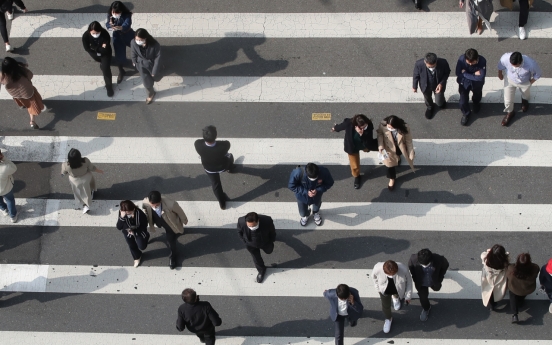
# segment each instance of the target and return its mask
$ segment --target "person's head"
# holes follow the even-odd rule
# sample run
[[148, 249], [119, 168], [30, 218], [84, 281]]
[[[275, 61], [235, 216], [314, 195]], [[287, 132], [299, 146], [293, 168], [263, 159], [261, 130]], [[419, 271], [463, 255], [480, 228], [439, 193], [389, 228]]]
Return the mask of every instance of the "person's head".
[[499, 244], [495, 244], [489, 251], [485, 259], [485, 262], [488, 267], [499, 270], [505, 268], [509, 263], [509, 257], [504, 247]]
[[385, 118], [384, 119], [384, 123], [385, 122], [389, 131], [392, 131], [396, 130], [400, 133], [404, 135], [404, 134], [408, 133], [408, 128], [407, 130], [406, 124], [404, 120], [394, 115], [391, 115]]
[[434, 68], [436, 67], [437, 59], [437, 55], [434, 53], [427, 53], [424, 58], [424, 62], [425, 62], [427, 68]]
[[132, 201], [128, 200], [122, 200], [120, 204], [120, 210], [123, 211], [124, 214], [129, 215], [134, 215], [134, 214], [136, 207], [134, 203]]
[[17, 81], [23, 76], [25, 76], [25, 73], [21, 65], [14, 59], [10, 57], [5, 57], [2, 63], [2, 67], [1, 71], [3, 76], [7, 76], [13, 81]]
[[384, 262], [383, 266], [383, 270], [386, 275], [389, 276], [394, 276], [398, 271], [398, 266], [396, 262], [391, 260], [387, 260], [389, 261]]
[[254, 212], [250, 212], [245, 216], [245, 220], [248, 227], [252, 230], [257, 230], [258, 226], [259, 220], [258, 214]]
[[513, 67], [519, 67], [522, 65], [523, 61], [522, 54], [519, 52], [513, 52], [510, 56], [510, 62]]
[[530, 254], [528, 253], [522, 253], [518, 255], [516, 262], [514, 266], [514, 276], [515, 276], [519, 279], [527, 279], [530, 275], [532, 271], [532, 266], [533, 266]]
[[131, 11], [120, 1], [114, 1], [111, 5], [108, 11], [108, 16], [112, 16], [119, 19], [122, 14], [131, 13]]
[[466, 50], [465, 55], [466, 63], [470, 65], [474, 65], [478, 63], [479, 56], [477, 50], [476, 50], [472, 48]]
[[88, 29], [89, 33], [95, 38], [99, 38], [101, 34], [103, 29], [101, 25], [98, 21], [94, 21], [90, 23]]
[[151, 206], [151, 207], [156, 208], [161, 204], [161, 193], [158, 191], [151, 191], [148, 196], [148, 200]]
[[421, 249], [417, 254], [418, 261], [421, 265], [426, 266], [430, 264], [432, 259], [432, 252], [428, 249]]
[[149, 33], [146, 29], [140, 28], [136, 30], [135, 37], [135, 42], [140, 46], [146, 45], [150, 46], [154, 44], [156, 41]]
[[214, 143], [217, 137], [217, 130], [215, 126], [210, 125], [202, 129], [203, 133], [203, 139], [208, 143]]
[[79, 150], [73, 148], [69, 151], [68, 156], [68, 161], [69, 165], [72, 169], [76, 169], [82, 166], [82, 164], [84, 161], [81, 154]]
[[346, 300], [350, 295], [350, 290], [348, 285], [344, 284], [339, 284], [336, 289], [336, 294], [338, 298], [342, 300]]
[[357, 114], [353, 116], [352, 121], [351, 121], [354, 127], [364, 128], [368, 125], [372, 123], [364, 114]]
[[313, 163], [308, 163], [305, 168], [307, 177], [312, 181], [316, 180], [318, 177], [319, 173], [319, 169], [317, 165]]
[[190, 288], [186, 288], [186, 289], [182, 291], [182, 298], [185, 303], [191, 304], [195, 303], [198, 299], [198, 297], [195, 291], [196, 290], [194, 290]]

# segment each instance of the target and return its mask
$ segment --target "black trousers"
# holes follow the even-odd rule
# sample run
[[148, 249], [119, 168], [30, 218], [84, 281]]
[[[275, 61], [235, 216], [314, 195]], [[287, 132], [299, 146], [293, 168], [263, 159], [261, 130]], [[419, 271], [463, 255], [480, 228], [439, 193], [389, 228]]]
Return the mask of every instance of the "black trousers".
[[135, 231], [135, 236], [128, 236], [128, 232], [126, 230], [122, 230], [122, 232], [128, 245], [134, 260], [138, 260], [142, 255], [142, 250], [146, 250], [150, 236], [149, 232], [137, 233]]
[[482, 96], [482, 88], [474, 89], [472, 85], [466, 89], [463, 85], [459, 85], [459, 93], [460, 95], [459, 104], [462, 114], [466, 116], [470, 114], [471, 110], [469, 106], [469, 94], [471, 90], [473, 94], [472, 96], [472, 100], [474, 104], [480, 103]]
[[[432, 109], [434, 105], [433, 98], [433, 94], [434, 92], [430, 86], [428, 84], [428, 86], [424, 92], [423, 92], [425, 104], [427, 108], [428, 109]], [[435, 93], [435, 104], [440, 107], [443, 107], [446, 102], [444, 95], [445, 91], [445, 88], [442, 88], [440, 93]]]
[[112, 88], [112, 82], [111, 61], [111, 55], [107, 56], [99, 56], [98, 57], [96, 53], [89, 52], [89, 56], [97, 62], [100, 62], [100, 70], [101, 68], [103, 74], [104, 80], [107, 90], [111, 90]]
[[158, 227], [164, 229], [166, 234], [167, 246], [168, 247], [170, 251], [170, 256], [168, 257], [175, 257], [177, 253], [176, 250], [176, 235], [170, 226], [160, 217], [157, 214], [153, 209], [152, 211], [152, 215], [154, 224]]
[[418, 296], [419, 294], [420, 303], [422, 307], [426, 311], [430, 309], [429, 294], [429, 287], [421, 286], [417, 286]]
[[211, 328], [213, 329], [208, 329], [210, 330], [196, 332], [196, 336], [201, 340], [199, 341], [204, 341], [206, 345], [214, 345], [215, 343], [216, 338], [215, 335], [215, 328]]
[[246, 245], [246, 249], [248, 250], [252, 257], [256, 268], [259, 273], [263, 273], [266, 271], [266, 267], [260, 251], [261, 249], [267, 254], [271, 254], [274, 248], [274, 244], [275, 243], [271, 242], [260, 248], [257, 248], [249, 246]]
[[518, 314], [518, 309], [523, 303], [526, 297], [527, 296], [520, 296], [515, 294], [511, 291], [509, 291], [509, 295], [510, 303], [511, 310], [513, 314]]
[[519, 0], [520, 11], [519, 18], [519, 27], [524, 27], [526, 24], [528, 20], [529, 8], [529, 1], [527, 0]]
[[9, 38], [7, 28], [7, 21], [6, 17], [4, 13], [1, 13], [0, 18], [0, 33], [4, 41], [4, 43], [8, 43], [9, 42]]
[[[212, 188], [215, 196], [219, 202], [219, 203], [224, 201], [225, 200], [224, 193], [221, 182], [220, 177], [220, 173], [207, 173], [208, 176], [211, 181]], [[227, 166], [225, 170], [231, 170], [234, 164], [234, 159], [232, 154], [228, 153], [227, 155], [228, 159]]]
[[334, 332], [335, 338], [335, 344], [338, 345], [343, 345], [344, 343], [344, 330], [345, 320], [349, 318], [347, 316], [337, 315], [337, 317], [334, 323], [335, 325], [335, 334]]

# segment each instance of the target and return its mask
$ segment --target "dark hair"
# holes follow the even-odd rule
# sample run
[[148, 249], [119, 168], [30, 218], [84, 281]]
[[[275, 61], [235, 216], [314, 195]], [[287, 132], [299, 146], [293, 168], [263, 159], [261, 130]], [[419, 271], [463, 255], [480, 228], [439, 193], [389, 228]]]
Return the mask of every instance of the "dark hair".
[[148, 196], [148, 199], [150, 203], [152, 203], [156, 204], [161, 202], [161, 193], [158, 191], [151, 191]]
[[384, 262], [383, 267], [384, 273], [388, 275], [395, 275], [398, 271], [398, 266], [396, 262], [391, 260], [387, 260], [389, 261]]
[[8, 76], [10, 80], [14, 82], [19, 80], [22, 77], [28, 77], [24, 69], [22, 64], [18, 62], [14, 59], [10, 57], [5, 57], [2, 64], [1, 72], [3, 76]]
[[477, 60], [479, 56], [477, 50], [470, 48], [471, 49], [467, 49], [465, 53], [465, 57], [467, 60], [472, 62]]
[[432, 252], [428, 249], [421, 249], [417, 254], [418, 262], [422, 265], [427, 265], [431, 262], [432, 256]]
[[132, 201], [128, 200], [124, 200], [120, 202], [120, 210], [123, 211], [134, 211], [136, 208], [136, 206]]
[[313, 163], [308, 163], [306, 166], [305, 170], [306, 170], [307, 177], [312, 178], [317, 178], [319, 174], [319, 169], [317, 165]]
[[108, 12], [108, 18], [112, 15], [113, 11], [115, 13], [122, 13], [126, 14], [128, 13], [132, 14], [132, 12], [120, 1], [114, 1], [110, 6]]
[[505, 249], [502, 245], [495, 244], [489, 251], [485, 259], [485, 263], [488, 267], [499, 270], [504, 269], [509, 263], [509, 257]]
[[69, 151], [68, 156], [68, 162], [71, 169], [75, 169], [80, 168], [85, 161], [81, 154], [79, 150], [73, 148]]
[[103, 33], [104, 29], [105, 30], [98, 21], [94, 21], [90, 23], [88, 27], [88, 32], [92, 31], [93, 30], [97, 32], [99, 32]]
[[424, 58], [424, 61], [429, 64], [432, 65], [436, 63], [437, 61], [437, 55], [434, 53], [427, 53]]
[[157, 42], [149, 33], [146, 29], [140, 28], [138, 29], [137, 29], [135, 33], [135, 37], [139, 37], [140, 38], [145, 39], [146, 45], [150, 46], [156, 44]]
[[210, 125], [202, 129], [203, 133], [203, 139], [207, 142], [211, 143], [215, 141], [217, 137], [217, 130], [215, 126]]
[[530, 254], [528, 253], [522, 253], [518, 255], [516, 262], [514, 266], [514, 271], [513, 273], [516, 278], [521, 279], [526, 279], [530, 276], [532, 269], [533, 265]]
[[254, 223], [258, 222], [259, 218], [257, 213], [253, 212], [249, 212], [245, 217], [245, 221], [249, 223]]
[[348, 285], [344, 284], [339, 284], [336, 289], [336, 293], [339, 299], [346, 299], [348, 298], [350, 294], [350, 290]]
[[190, 288], [186, 288], [186, 289], [182, 291], [182, 298], [185, 303], [192, 304], [196, 302], [197, 296], [196, 291]]
[[408, 128], [407, 130], [406, 124], [404, 120], [394, 115], [391, 115], [385, 118], [384, 119], [385, 123], [390, 125], [394, 128], [398, 130], [403, 135], [408, 133]]
[[510, 63], [513, 65], [518, 65], [522, 63], [523, 61], [522, 54], [519, 52], [513, 52], [510, 56]]
[[353, 125], [354, 126], [363, 127], [366, 125], [372, 125], [372, 121], [369, 119], [363, 114], [357, 114], [355, 115], [354, 115], [351, 121]]

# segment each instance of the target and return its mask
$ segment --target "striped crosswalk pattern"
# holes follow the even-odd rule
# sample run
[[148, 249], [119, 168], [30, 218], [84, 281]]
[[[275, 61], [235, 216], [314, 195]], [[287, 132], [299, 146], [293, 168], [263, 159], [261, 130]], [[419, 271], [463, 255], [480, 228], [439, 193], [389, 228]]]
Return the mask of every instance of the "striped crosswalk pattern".
[[[17, 224], [0, 215], [0, 337], [2, 344], [198, 344], [196, 336], [176, 333], [174, 323], [182, 289], [191, 286], [220, 313], [224, 323], [218, 329], [217, 343], [229, 345], [334, 344], [333, 327], [322, 292], [343, 282], [358, 289], [366, 312], [356, 328], [346, 328], [345, 344], [509, 344], [549, 344], [552, 337], [547, 298], [539, 289], [529, 295], [520, 315], [521, 322], [533, 325], [530, 333], [519, 327], [508, 328], [511, 315], [506, 301], [499, 302], [499, 313], [490, 313], [481, 304], [481, 252], [498, 242], [506, 246], [512, 261], [519, 252], [529, 251], [540, 266], [549, 259], [546, 243], [552, 220], [552, 199], [535, 176], [547, 176], [552, 166], [552, 137], [538, 132], [542, 118], [550, 115], [552, 100], [551, 64], [544, 50], [552, 36], [552, 18], [548, 0], [529, 15], [528, 41], [517, 40], [518, 11], [497, 11], [490, 20], [494, 29], [469, 39], [464, 10], [455, 7], [424, 12], [392, 11], [403, 4], [386, 4], [391, 10], [375, 12], [335, 12], [333, 1], [321, 1], [327, 12], [297, 13], [276, 12], [266, 3], [244, 0], [235, 6], [250, 2], [251, 12], [232, 13], [232, 5], [190, 4], [179, 13], [163, 10], [172, 4], [159, 4], [159, 13], [141, 13], [142, 0], [133, 3], [133, 28], [143, 27], [184, 56], [169, 56], [165, 63], [169, 74], [156, 84], [157, 96], [153, 105], [143, 105], [145, 94], [139, 76], [127, 75], [123, 83], [115, 86], [115, 97], [107, 98], [100, 71], [72, 73], [68, 70], [88, 58], [74, 46], [92, 20], [105, 21], [105, 7], [95, 5], [74, 10], [49, 9], [47, 13], [18, 14], [11, 24], [10, 37], [29, 59], [65, 50], [66, 56], [49, 60], [50, 73], [32, 64], [33, 82], [53, 111], [38, 118], [52, 120], [51, 131], [1, 130], [0, 145], [19, 168], [14, 189], [20, 214]], [[475, 132], [478, 121], [458, 132], [459, 112], [453, 60], [447, 59], [453, 70], [445, 94], [450, 106], [431, 121], [423, 119], [423, 95], [411, 92], [411, 78], [403, 66], [385, 66], [385, 56], [401, 56], [408, 67], [428, 49], [455, 58], [471, 45], [487, 57], [518, 50], [535, 58], [545, 73], [532, 88], [529, 113], [518, 117], [509, 129], [497, 127]], [[364, 181], [360, 191], [353, 190], [341, 133], [330, 133], [330, 125], [354, 114], [331, 113], [331, 121], [315, 121], [304, 127], [304, 112], [283, 113], [306, 105], [323, 109], [325, 105], [354, 105], [377, 123], [391, 113], [404, 118], [412, 129], [416, 154], [414, 173], [403, 161], [395, 192], [388, 192], [376, 152], [361, 153]], [[427, 323], [419, 322], [420, 307], [415, 287], [412, 304], [395, 313], [390, 334], [381, 333], [383, 322], [379, 297], [371, 279], [374, 263], [391, 259], [407, 264], [409, 256], [425, 246], [447, 257], [451, 265], [439, 291], [429, 291], [433, 309]], [[138, 205], [151, 189], [177, 200], [190, 220], [177, 243], [179, 268], [169, 270], [164, 231], [157, 228], [138, 268], [132, 267], [132, 260], [121, 234], [114, 228], [121, 199], [133, 199]], [[228, 175], [222, 174], [223, 185], [230, 198], [251, 186], [249, 179], [262, 180], [261, 186], [229, 202], [224, 212], [212, 196], [197, 191], [210, 188], [193, 145], [206, 124], [217, 125], [220, 139], [229, 140], [239, 168], [230, 185]], [[328, 166], [337, 184], [327, 192], [322, 206], [323, 226], [301, 226], [294, 197], [280, 194], [285, 185], [274, 186], [274, 181], [286, 181], [292, 168], [311, 162]], [[255, 283], [256, 270], [236, 231], [236, 219], [251, 211], [272, 216], [278, 232], [273, 254], [262, 254], [268, 267], [264, 284]], [[87, 216], [77, 209], [65, 177], [59, 177], [59, 168], [70, 148], [77, 148], [107, 173], [96, 177], [99, 190]], [[247, 41], [256, 37], [276, 61], [294, 61], [293, 72], [283, 67], [276, 72], [257, 62], [263, 58], [253, 46], [238, 45], [236, 56], [218, 58], [219, 50], [202, 50], [201, 46]], [[474, 118], [482, 120], [503, 109], [503, 82], [495, 78], [495, 61], [488, 60], [488, 76], [482, 97], [485, 109]], [[347, 62], [365, 72], [358, 74], [318, 71], [313, 65], [335, 66], [344, 62], [349, 52], [366, 60]], [[0, 106], [7, 123], [24, 123], [25, 115], [12, 109], [11, 98], [2, 87], [0, 91]], [[255, 114], [215, 116], [208, 111], [213, 102], [228, 110], [255, 104]], [[425, 177], [432, 182], [414, 203], [400, 181], [414, 182]], [[78, 110], [89, 106], [95, 120], [97, 111], [117, 112], [116, 121], [94, 122]], [[178, 66], [187, 64], [189, 56], [202, 60], [201, 70], [181, 76]], [[332, 41], [314, 62], [304, 60], [305, 50]], [[452, 39], [459, 51], [439, 51], [440, 44]], [[196, 128], [197, 135], [175, 135], [174, 129]], [[371, 43], [389, 38], [389, 44], [376, 52]], [[287, 49], [271, 48], [271, 40], [283, 40]], [[468, 175], [473, 184], [460, 190], [457, 186]], [[108, 179], [108, 172], [126, 183], [123, 187]], [[383, 189], [377, 198], [359, 197], [375, 190]], [[270, 123], [270, 131], [259, 132], [258, 123]], [[135, 134], [136, 127], [149, 129], [148, 135]], [[184, 176], [164, 183], [162, 176]], [[514, 187], [504, 181], [523, 180]], [[428, 135], [417, 137], [423, 125]], [[245, 56], [253, 63], [240, 66]], [[449, 180], [434, 172], [448, 172]], [[472, 193], [486, 201], [476, 203]], [[358, 6], [345, 0], [341, 6]]]

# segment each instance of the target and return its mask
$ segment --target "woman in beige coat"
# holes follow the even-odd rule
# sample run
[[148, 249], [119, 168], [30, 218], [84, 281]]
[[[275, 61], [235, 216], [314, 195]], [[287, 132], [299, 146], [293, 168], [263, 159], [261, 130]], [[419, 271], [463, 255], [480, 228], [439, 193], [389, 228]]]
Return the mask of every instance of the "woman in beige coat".
[[411, 133], [407, 124], [400, 118], [394, 115], [392, 115], [385, 118], [380, 124], [377, 130], [378, 147], [380, 154], [383, 154], [383, 150], [385, 150], [387, 154], [387, 158], [384, 158], [383, 163], [388, 167], [387, 176], [390, 180], [387, 188], [391, 191], [394, 190], [396, 175], [396, 166], [400, 165], [400, 157], [402, 153], [405, 156], [410, 167], [414, 171], [413, 161], [415, 156]]
[[497, 301], [503, 300], [507, 290], [507, 283], [506, 270], [509, 264], [509, 256], [504, 247], [496, 243], [492, 248], [481, 253], [481, 258], [483, 266], [481, 280], [482, 299], [484, 306], [488, 307], [490, 310], [494, 310]]
[[83, 214], [89, 213], [91, 202], [93, 198], [93, 193], [96, 189], [95, 180], [92, 172], [103, 173], [103, 171], [95, 167], [87, 157], [82, 158], [80, 151], [73, 148], [68, 152], [68, 161], [62, 164], [61, 173], [62, 175], [69, 175], [69, 179], [74, 196], [78, 206], [76, 209], [80, 209], [80, 205], [82, 205]]

